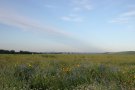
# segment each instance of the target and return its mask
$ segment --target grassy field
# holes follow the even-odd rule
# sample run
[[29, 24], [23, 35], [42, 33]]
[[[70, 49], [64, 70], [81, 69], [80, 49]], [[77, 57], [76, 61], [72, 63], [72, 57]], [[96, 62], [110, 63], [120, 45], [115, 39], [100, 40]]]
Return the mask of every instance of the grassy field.
[[0, 55], [0, 90], [135, 90], [135, 54], [82, 54], [46, 54], [24, 55], [18, 54], [14, 55], [2, 54], [4, 55]]

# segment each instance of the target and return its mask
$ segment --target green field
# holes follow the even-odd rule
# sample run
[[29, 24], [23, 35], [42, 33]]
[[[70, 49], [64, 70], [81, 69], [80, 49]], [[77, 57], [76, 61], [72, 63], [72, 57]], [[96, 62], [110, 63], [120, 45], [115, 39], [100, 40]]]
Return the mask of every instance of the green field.
[[135, 90], [135, 54], [43, 54], [27, 55], [17, 54], [11, 55], [13, 54], [1, 54], [0, 57], [0, 90]]

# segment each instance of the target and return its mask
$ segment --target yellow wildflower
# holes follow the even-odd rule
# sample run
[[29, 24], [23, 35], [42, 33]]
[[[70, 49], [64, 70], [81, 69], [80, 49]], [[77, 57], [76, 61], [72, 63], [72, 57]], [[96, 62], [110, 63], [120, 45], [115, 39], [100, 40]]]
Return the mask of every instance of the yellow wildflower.
[[30, 64], [27, 66], [31, 67], [33, 65]]
[[134, 77], [135, 79], [135, 74]]
[[80, 67], [80, 64], [77, 64], [77, 67]]
[[67, 67], [62, 68], [62, 71], [65, 72], [70, 72], [71, 70], [71, 68]]

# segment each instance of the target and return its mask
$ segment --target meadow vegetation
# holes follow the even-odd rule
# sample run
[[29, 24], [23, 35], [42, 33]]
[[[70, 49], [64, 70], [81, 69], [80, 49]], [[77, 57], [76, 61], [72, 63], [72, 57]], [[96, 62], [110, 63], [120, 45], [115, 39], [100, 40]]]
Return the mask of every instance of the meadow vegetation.
[[36, 54], [32, 55], [16, 54], [1, 54], [0, 57], [0, 90], [135, 90], [135, 54]]

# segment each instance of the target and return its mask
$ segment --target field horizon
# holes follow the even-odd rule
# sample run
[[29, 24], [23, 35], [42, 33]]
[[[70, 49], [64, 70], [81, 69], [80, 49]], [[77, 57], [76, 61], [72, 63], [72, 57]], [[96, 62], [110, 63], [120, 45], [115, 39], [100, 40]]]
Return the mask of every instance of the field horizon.
[[9, 49], [11, 50], [0, 49], [0, 54], [4, 54], [8, 53], [11, 54], [9, 53], [13, 54], [17, 53], [20, 54], [18, 53], [26, 54], [24, 53], [28, 54], [26, 53], [31, 54], [31, 53], [35, 54], [33, 53], [38, 54], [135, 54], [135, 51], [134, 50], [124, 51], [125, 50], [121, 51], [109, 52], [110, 51], [98, 52], [64, 52], [60, 51], [54, 52], [55, 51], [49, 52], [45, 51], [41, 52], [33, 51], [34, 52], [30, 51], [22, 50], [17, 50]]
[[0, 90], [135, 90], [135, 24], [135, 0], [0, 0]]
[[0, 89], [3, 90], [21, 90], [19, 89], [26, 90], [134, 90], [135, 88], [135, 55], [133, 54], [129, 54], [125, 53], [127, 54], [33, 54], [35, 55], [29, 54], [0, 54], [0, 84], [1, 82]]

